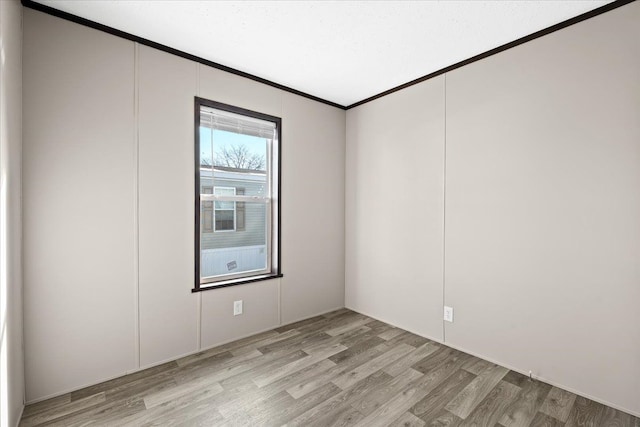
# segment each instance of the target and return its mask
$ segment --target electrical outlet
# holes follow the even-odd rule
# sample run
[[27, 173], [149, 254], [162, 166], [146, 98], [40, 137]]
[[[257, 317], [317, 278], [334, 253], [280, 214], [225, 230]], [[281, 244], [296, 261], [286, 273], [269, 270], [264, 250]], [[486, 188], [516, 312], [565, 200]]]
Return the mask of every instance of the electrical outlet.
[[234, 301], [233, 310], [233, 314], [234, 316], [239, 315], [243, 313], [243, 301], [241, 300], [237, 300], [239, 301]]
[[452, 307], [444, 306], [444, 320], [449, 322], [453, 322], [453, 309]]

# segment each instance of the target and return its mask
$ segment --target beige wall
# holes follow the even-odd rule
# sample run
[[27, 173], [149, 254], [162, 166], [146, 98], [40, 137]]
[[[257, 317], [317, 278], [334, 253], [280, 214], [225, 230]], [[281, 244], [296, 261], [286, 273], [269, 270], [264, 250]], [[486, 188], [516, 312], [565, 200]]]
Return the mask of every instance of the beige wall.
[[[44, 122], [25, 123], [25, 226], [26, 340], [27, 401], [39, 400], [261, 331], [344, 306], [344, 112], [261, 84], [25, 8], [25, 110], [44, 117]], [[194, 95], [281, 117], [283, 121], [282, 212], [283, 278], [258, 283], [196, 293], [191, 292], [193, 285], [193, 111]], [[232, 300], [244, 299], [244, 315], [232, 316]], [[39, 208], [44, 202], [50, 207], [46, 223]], [[301, 164], [306, 164], [304, 179], [299, 181]]]
[[135, 305], [133, 284], [134, 274], [134, 182], [135, 151], [132, 143], [134, 132], [134, 48], [133, 43], [26, 9], [24, 13], [24, 126], [23, 191], [25, 311], [25, 353], [27, 397], [29, 401], [76, 388], [135, 369], [134, 352]]
[[18, 1], [0, 1], [0, 191], [0, 426], [17, 426], [23, 407], [24, 395], [23, 334], [21, 252], [22, 243], [21, 194], [22, 118], [22, 7]]
[[[434, 119], [423, 111], [444, 108], [442, 99], [417, 94], [416, 86], [347, 111], [347, 306], [403, 327], [410, 325], [427, 336], [526, 373], [635, 414], [640, 415], [640, 311], [636, 308], [640, 297], [640, 227], [640, 44], [640, 5], [636, 2], [446, 74], [446, 127], [445, 256], [435, 250], [412, 259], [418, 243], [437, 239], [440, 216], [423, 214], [422, 201], [442, 179], [442, 168], [423, 151], [433, 140], [419, 130]], [[455, 323], [443, 323], [439, 294], [425, 295], [424, 269], [445, 261], [444, 303], [454, 307]], [[385, 203], [387, 188], [382, 180], [386, 170], [397, 179], [390, 203], [410, 224], [411, 233], [389, 232], [393, 209]], [[419, 181], [409, 171], [420, 165], [425, 169]], [[424, 224], [416, 231], [414, 222], [419, 214]], [[404, 101], [389, 100], [407, 91]], [[400, 155], [393, 150], [398, 143], [405, 151]], [[401, 252], [414, 262], [405, 264]], [[397, 271], [402, 264], [411, 271]], [[411, 134], [419, 139], [409, 144]]]
[[194, 283], [193, 224], [194, 213], [193, 208], [193, 99], [196, 88], [197, 67], [195, 63], [143, 46], [137, 46], [137, 63], [138, 71], [137, 86], [139, 103], [138, 114], [138, 172], [139, 306], [139, 319], [140, 367], [171, 359], [198, 350], [198, 296], [190, 293]]
[[347, 111], [347, 187], [346, 305], [353, 309], [419, 334], [442, 340], [442, 293], [444, 124], [444, 77], [438, 77]]
[[283, 124], [283, 141], [296, 141], [287, 146], [282, 154], [283, 191], [282, 222], [283, 226], [282, 233], [283, 242], [288, 242], [282, 249], [282, 260], [285, 276], [281, 280], [282, 323], [289, 323], [313, 313], [318, 314], [321, 307], [344, 307], [345, 253], [344, 193], [345, 183], [345, 111], [284, 92], [282, 100], [283, 117], [289, 120]]
[[[279, 90], [31, 10], [25, 9], [24, 110], [39, 121], [25, 122], [23, 168], [27, 400], [34, 401], [342, 306], [345, 302], [348, 307], [481, 356], [639, 415], [640, 374], [639, 289], [640, 145], [640, 53], [638, 49], [640, 5], [634, 3], [348, 111], [344, 112]], [[283, 117], [282, 253], [284, 278], [193, 294], [192, 203], [193, 99], [195, 95]], [[455, 308], [455, 323], [442, 323], [442, 302]], [[245, 315], [232, 317], [232, 300], [244, 299]]]
[[640, 291], [640, 48], [640, 6], [637, 2], [447, 74], [446, 303], [456, 309], [456, 323], [446, 325], [447, 342], [557, 384], [636, 413], [640, 413]]

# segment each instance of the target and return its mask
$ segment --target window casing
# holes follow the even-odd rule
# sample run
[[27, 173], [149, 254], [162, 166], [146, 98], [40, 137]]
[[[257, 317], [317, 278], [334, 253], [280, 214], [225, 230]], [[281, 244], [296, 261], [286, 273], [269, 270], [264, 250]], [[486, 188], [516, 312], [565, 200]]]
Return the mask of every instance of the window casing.
[[271, 116], [203, 99], [195, 98], [195, 213], [195, 291], [280, 277], [280, 167], [281, 119]]

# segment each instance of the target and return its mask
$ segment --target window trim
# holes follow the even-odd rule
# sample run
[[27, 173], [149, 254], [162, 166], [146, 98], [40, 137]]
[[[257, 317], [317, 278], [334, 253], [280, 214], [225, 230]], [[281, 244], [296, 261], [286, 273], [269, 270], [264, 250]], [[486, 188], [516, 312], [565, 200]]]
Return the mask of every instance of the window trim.
[[[194, 227], [194, 285], [193, 292], [208, 290], [283, 277], [282, 270], [281, 231], [282, 145], [282, 120], [278, 117], [222, 103], [194, 96], [194, 176], [195, 180], [194, 191], [194, 212], [195, 216]], [[200, 246], [201, 241], [200, 236], [201, 219], [200, 214], [201, 205], [200, 194], [200, 113], [201, 107], [207, 107], [268, 121], [274, 122], [276, 126], [277, 137], [276, 154], [272, 159], [267, 159], [267, 162], [273, 162], [270, 171], [275, 188], [271, 190], [271, 199], [267, 206], [271, 224], [266, 225], [270, 230], [271, 257], [267, 261], [270, 265], [266, 274], [263, 269], [256, 273], [241, 277], [235, 277], [207, 283], [201, 283], [200, 274], [201, 253]], [[275, 165], [276, 170], [272, 171]]]

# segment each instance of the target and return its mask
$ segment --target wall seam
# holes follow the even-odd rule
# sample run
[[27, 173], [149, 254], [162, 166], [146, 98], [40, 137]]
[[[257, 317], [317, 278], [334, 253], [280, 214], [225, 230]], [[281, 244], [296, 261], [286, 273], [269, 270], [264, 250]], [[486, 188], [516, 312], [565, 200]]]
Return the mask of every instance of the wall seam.
[[[282, 327], [282, 284], [284, 277], [278, 278], [278, 325]], [[278, 224], [278, 245], [280, 249], [278, 252], [278, 269], [282, 274], [282, 265], [281, 261], [282, 257], [282, 220]], [[282, 196], [282, 162], [283, 151], [282, 141], [279, 141], [280, 149], [278, 155], [280, 158], [278, 165], [280, 177], [278, 184], [279, 196]], [[284, 98], [286, 95], [280, 93], [280, 118], [284, 117]], [[280, 199], [278, 214], [282, 218], [282, 204]], [[283, 138], [283, 132], [280, 128], [281, 138]], [[271, 226], [273, 229], [273, 218]], [[273, 237], [271, 243], [273, 246]]]
[[[196, 336], [197, 348], [199, 352], [202, 348], [202, 292], [198, 292], [197, 299], [197, 314], [198, 318], [196, 324], [196, 330], [197, 338]], [[200, 76], [201, 64], [197, 63], [195, 64], [196, 84], [196, 92], [198, 97], [201, 97], [201, 78]], [[200, 278], [194, 278], [194, 282], [196, 279]], [[196, 213], [194, 212], [194, 218]], [[196, 261], [194, 258], [194, 262]], [[194, 131], [195, 134], [195, 128]]]
[[[447, 73], [444, 74], [443, 101], [444, 114], [443, 145], [443, 216], [442, 223], [443, 227], [442, 244], [442, 304], [442, 309], [443, 311], [446, 301], [445, 295], [446, 289], [446, 174], [447, 134]], [[442, 336], [443, 342], [446, 342], [446, 324], [443, 318], [442, 321]]]
[[140, 300], [139, 296], [140, 292], [140, 276], [139, 261], [140, 257], [139, 242], [140, 227], [139, 226], [139, 126], [139, 44], [134, 41], [134, 275], [135, 313], [134, 348], [135, 368], [140, 369]]
[[24, 155], [23, 157], [24, 133], [24, 81], [23, 77], [24, 51], [24, 8], [20, 7], [20, 69], [21, 73], [20, 82], [20, 98], [21, 102], [20, 123], [20, 144], [19, 148], [20, 156], [20, 184], [19, 189], [20, 193], [20, 204], [19, 208], [20, 216], [20, 296], [22, 324], [21, 337], [22, 361], [22, 381], [23, 385], [22, 390], [22, 395], [23, 407], [18, 420], [19, 425], [26, 402], [26, 372], [25, 353], [25, 320], [24, 275], [24, 242], [23, 197]]
[[[9, 334], [5, 330], [9, 315], [3, 310], [2, 306], [6, 305], [8, 311], [9, 305], [5, 303], [4, 299], [9, 297], [8, 285], [3, 285], [3, 281], [9, 283], [9, 277], [5, 281], [4, 278], [7, 273], [8, 262], [6, 262], [7, 266], [5, 268], [5, 257], [8, 257], [8, 251], [10, 243], [6, 243], [7, 249], [5, 249], [5, 242], [7, 242], [3, 227], [3, 210], [6, 205], [0, 188], [0, 377], [3, 381], [0, 385], [0, 425], [9, 424], [11, 417], [11, 411], [8, 393], [10, 385], [4, 378], [8, 375], [9, 364], [7, 359], [6, 368], [3, 362], [2, 351], [4, 347], [5, 336]], [[3, 142], [4, 129], [3, 125], [4, 109], [4, 92], [3, 83], [5, 74], [4, 69], [4, 61], [0, 61], [0, 175], [0, 187], [5, 183], [1, 176], [4, 176], [3, 159]], [[4, 39], [2, 34], [3, 22], [3, 13], [2, 4], [0, 4], [0, 44], [4, 45]], [[4, 49], [2, 45], [0, 54], [4, 55]], [[9, 350], [5, 358], [9, 359]], [[8, 194], [6, 200], [9, 200]]]
[[278, 281], [278, 325], [282, 327], [282, 317], [281, 290], [282, 283], [283, 277], [280, 277]]

